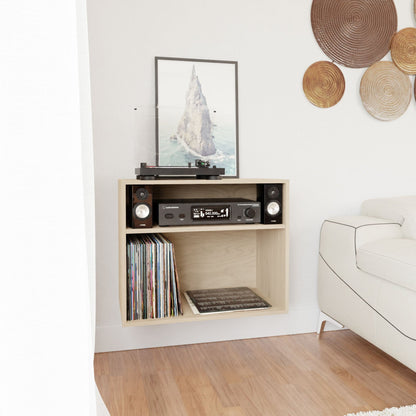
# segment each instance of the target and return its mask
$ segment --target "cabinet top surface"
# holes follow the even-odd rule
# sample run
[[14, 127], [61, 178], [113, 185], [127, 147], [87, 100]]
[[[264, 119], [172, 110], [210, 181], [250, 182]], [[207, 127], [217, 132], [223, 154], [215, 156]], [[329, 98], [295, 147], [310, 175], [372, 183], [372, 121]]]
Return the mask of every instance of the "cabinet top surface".
[[156, 179], [152, 180], [130, 179], [119, 179], [119, 184], [130, 185], [140, 184], [147, 185], [191, 185], [199, 184], [202, 185], [215, 185], [238, 184], [244, 184], [279, 183], [286, 184], [290, 181], [286, 179], [256, 179], [234, 178], [226, 179], [228, 178], [222, 178], [217, 180], [197, 179]]

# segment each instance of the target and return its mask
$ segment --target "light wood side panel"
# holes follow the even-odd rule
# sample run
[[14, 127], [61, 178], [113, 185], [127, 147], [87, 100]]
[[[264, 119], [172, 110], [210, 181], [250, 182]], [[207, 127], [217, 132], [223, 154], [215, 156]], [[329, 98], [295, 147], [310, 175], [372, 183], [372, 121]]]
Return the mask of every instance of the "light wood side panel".
[[186, 233], [174, 234], [164, 233], [174, 244], [181, 286], [181, 290], [217, 288], [244, 286], [255, 287], [256, 265], [256, 231], [228, 231], [217, 233]]
[[290, 213], [289, 204], [289, 187], [288, 183], [283, 183], [283, 210], [282, 221], [284, 225], [285, 225], [287, 229], [289, 225], [289, 211]]
[[118, 206], [119, 230], [119, 297], [120, 311], [123, 323], [125, 323], [127, 318], [127, 306], [126, 291], [127, 293], [126, 284], [127, 284], [126, 279], [126, 220], [126, 185], [121, 181], [119, 181], [118, 192], [118, 200], [119, 202]]

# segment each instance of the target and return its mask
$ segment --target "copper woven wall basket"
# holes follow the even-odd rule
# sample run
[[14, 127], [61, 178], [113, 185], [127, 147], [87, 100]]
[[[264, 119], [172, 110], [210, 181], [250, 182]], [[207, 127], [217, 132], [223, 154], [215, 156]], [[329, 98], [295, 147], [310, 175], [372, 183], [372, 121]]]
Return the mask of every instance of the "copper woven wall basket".
[[393, 0], [313, 0], [311, 11], [311, 22], [314, 35], [323, 52], [332, 60], [347, 67], [356, 68], [367, 67], [378, 61], [386, 55], [390, 48], [391, 40], [397, 29], [397, 13]]
[[409, 27], [401, 30], [395, 34], [392, 40], [391, 47], [391, 56], [394, 63], [405, 73], [409, 75], [416, 75], [416, 28]]
[[303, 82], [303, 90], [308, 100], [315, 105], [322, 108], [327, 108], [332, 106], [339, 102], [343, 95], [345, 90], [345, 79], [340, 69], [333, 63], [326, 61], [319, 61], [309, 66], [304, 75]]

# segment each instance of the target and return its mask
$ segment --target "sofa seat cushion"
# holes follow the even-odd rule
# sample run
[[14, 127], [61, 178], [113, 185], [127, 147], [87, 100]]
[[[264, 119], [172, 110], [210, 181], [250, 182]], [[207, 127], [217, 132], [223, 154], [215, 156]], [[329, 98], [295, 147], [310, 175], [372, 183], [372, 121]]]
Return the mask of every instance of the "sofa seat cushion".
[[416, 292], [416, 240], [410, 239], [403, 239], [389, 239], [379, 240], [364, 244], [357, 250], [357, 267], [366, 272]]

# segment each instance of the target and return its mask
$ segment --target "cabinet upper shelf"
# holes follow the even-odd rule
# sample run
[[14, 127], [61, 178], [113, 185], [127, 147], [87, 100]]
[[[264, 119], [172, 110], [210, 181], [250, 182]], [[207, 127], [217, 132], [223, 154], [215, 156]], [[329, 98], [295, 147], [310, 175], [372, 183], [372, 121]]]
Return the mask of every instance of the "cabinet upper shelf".
[[233, 231], [244, 230], [242, 231], [257, 230], [282, 229], [286, 228], [284, 224], [267, 224], [269, 225], [261, 224], [230, 224], [228, 225], [217, 225], [185, 226], [174, 226], [164, 227], [154, 226], [150, 228], [126, 228], [126, 234], [138, 234], [159, 233], [196, 232], [229, 231]]

